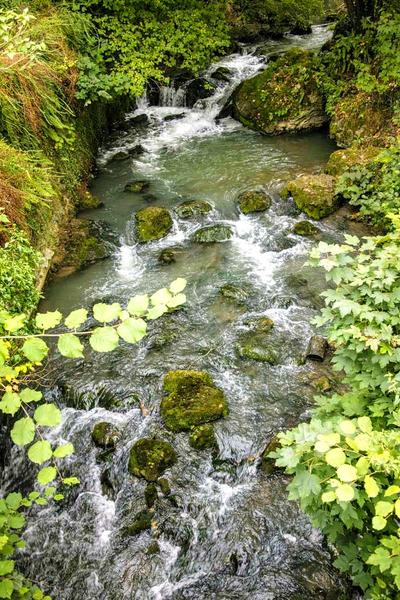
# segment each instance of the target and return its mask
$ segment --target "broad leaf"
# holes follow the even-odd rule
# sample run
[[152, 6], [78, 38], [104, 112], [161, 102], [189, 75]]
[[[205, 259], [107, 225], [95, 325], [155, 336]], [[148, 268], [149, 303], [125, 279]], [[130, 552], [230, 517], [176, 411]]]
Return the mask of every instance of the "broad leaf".
[[14, 424], [10, 434], [12, 440], [16, 445], [20, 446], [24, 446], [31, 443], [34, 440], [36, 429], [34, 422], [30, 417], [26, 417], [16, 421]]
[[90, 337], [89, 342], [91, 346], [95, 351], [103, 353], [108, 352], [115, 350], [119, 344], [119, 336], [117, 332], [113, 327], [106, 326], [104, 327], [100, 327], [95, 329]]
[[58, 349], [60, 354], [68, 358], [81, 358], [84, 356], [83, 352], [84, 348], [80, 340], [76, 335], [69, 333], [60, 335], [58, 342]]
[[41, 464], [49, 460], [52, 456], [52, 451], [51, 444], [46, 440], [42, 440], [37, 442], [30, 447], [28, 451], [28, 456], [31, 461], [37, 464]]

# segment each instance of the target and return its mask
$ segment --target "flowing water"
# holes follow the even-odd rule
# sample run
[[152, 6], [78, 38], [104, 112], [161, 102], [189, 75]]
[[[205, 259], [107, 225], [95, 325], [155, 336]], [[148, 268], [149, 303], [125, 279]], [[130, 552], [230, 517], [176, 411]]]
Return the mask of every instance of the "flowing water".
[[[332, 556], [320, 533], [311, 527], [309, 520], [287, 499], [287, 479], [279, 473], [269, 476], [260, 472], [254, 459], [277, 432], [307, 417], [313, 392], [309, 379], [321, 372], [312, 364], [302, 365], [300, 359], [313, 329], [311, 321], [321, 303], [318, 294], [325, 287], [321, 275], [303, 266], [312, 242], [291, 233], [294, 223], [302, 219], [290, 201], [283, 201], [278, 194], [284, 181], [300, 172], [318, 172], [334, 148], [324, 132], [272, 138], [245, 129], [231, 118], [216, 118], [236, 84], [263, 68], [266, 53], [282, 52], [290, 46], [319, 47], [330, 35], [324, 27], [316, 27], [312, 35], [269, 43], [262, 53], [255, 47], [225, 58], [206, 72], [210, 78], [217, 66], [227, 66], [234, 74], [230, 83], [219, 83], [214, 95], [185, 109], [185, 90], [161, 89], [161, 106], [149, 106], [144, 98], [133, 115], [128, 115], [125, 130], [115, 133], [99, 157], [99, 173], [92, 187], [105, 206], [84, 216], [107, 222], [121, 238], [114, 256], [67, 278], [55, 281], [48, 287], [42, 310], [57, 308], [66, 313], [79, 306], [90, 307], [96, 301], [122, 301], [133, 295], [159, 289], [179, 276], [188, 279], [188, 302], [184, 310], [152, 323], [150, 335], [137, 347], [123, 345], [111, 355], [88, 354], [86, 362], [56, 359], [50, 369], [55, 383], [48, 395], [63, 406], [63, 424], [52, 436], [57, 439], [72, 440], [77, 453], [67, 462], [67, 470], [81, 478], [81, 485], [69, 493], [62, 506], [43, 508], [28, 523], [29, 560], [25, 569], [61, 600], [92, 600], [222, 598], [261, 600], [351, 598], [347, 585], [332, 567]], [[165, 430], [159, 415], [163, 375], [171, 369], [206, 369], [225, 392], [230, 406], [229, 416], [215, 424], [219, 450], [217, 459], [209, 451], [195, 451], [189, 446], [187, 433], [171, 434]], [[156, 434], [174, 445], [179, 462], [167, 474], [173, 493], [158, 502], [153, 530], [129, 537], [124, 529], [144, 506], [144, 481], [128, 475], [127, 459], [135, 439]], [[161, 241], [138, 245], [134, 236], [134, 211], [150, 204], [173, 208], [185, 199], [207, 199], [215, 207], [210, 214], [193, 222], [175, 218], [173, 231]], [[270, 316], [275, 323], [270, 342], [279, 354], [278, 366], [239, 359], [234, 350], [236, 337], [247, 329], [250, 316]], [[90, 441], [94, 423], [107, 420], [119, 427], [123, 435], [114, 452], [106, 457]], [[272, 195], [272, 209], [252, 216], [238, 214], [237, 195], [248, 189], [262, 189]], [[229, 243], [193, 244], [189, 235], [201, 225], [223, 221], [233, 227], [235, 233]], [[347, 220], [340, 215], [320, 226], [323, 240], [340, 239]], [[249, 294], [243, 305], [225, 299], [218, 293], [223, 284], [241, 285]], [[125, 194], [125, 184], [134, 178], [149, 180], [151, 195]], [[146, 152], [137, 159], [113, 161], [114, 152], [141, 144]], [[177, 247], [176, 262], [167, 265], [157, 259], [164, 248]], [[129, 117], [145, 112], [149, 118], [149, 125], [129, 126]], [[150, 543], [156, 537], [160, 545], [160, 554], [146, 554]], [[28, 466], [21, 464], [21, 478], [28, 483], [31, 476]], [[139, 401], [148, 409], [143, 417]], [[16, 451], [13, 466], [20, 458]]]

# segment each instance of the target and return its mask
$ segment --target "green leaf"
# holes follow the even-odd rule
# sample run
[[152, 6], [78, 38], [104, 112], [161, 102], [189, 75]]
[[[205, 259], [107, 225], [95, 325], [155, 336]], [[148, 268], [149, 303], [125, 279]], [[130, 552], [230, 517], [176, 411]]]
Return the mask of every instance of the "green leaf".
[[341, 484], [335, 488], [335, 492], [337, 499], [341, 502], [349, 502], [353, 500], [355, 495], [354, 488], [350, 485], [346, 483], [342, 483], [344, 484]]
[[51, 444], [47, 440], [43, 440], [37, 442], [30, 447], [28, 451], [28, 456], [31, 461], [37, 464], [41, 464], [49, 460], [52, 456], [52, 451]]
[[58, 349], [61, 355], [68, 358], [80, 358], [84, 356], [83, 351], [83, 346], [80, 340], [77, 336], [70, 333], [60, 335], [58, 342]]
[[152, 295], [150, 299], [152, 305], [155, 306], [162, 305], [166, 305], [171, 301], [172, 297], [171, 293], [166, 288], [162, 288]]
[[10, 433], [11, 438], [14, 443], [19, 446], [24, 446], [31, 443], [35, 436], [36, 428], [33, 420], [29, 417], [25, 417], [16, 421]]
[[74, 330], [78, 328], [87, 320], [88, 316], [88, 311], [85, 309], [79, 309], [72, 311], [69, 315], [65, 320], [65, 325], [70, 329], [74, 329]]
[[34, 390], [30, 388], [25, 388], [20, 391], [20, 397], [21, 399], [24, 403], [37, 402], [41, 400], [43, 396], [42, 392]]
[[55, 312], [38, 313], [35, 319], [36, 325], [40, 330], [46, 331], [55, 327], [61, 323], [62, 318], [62, 314], [58, 311], [53, 311]]
[[5, 364], [5, 363], [9, 358], [9, 349], [5, 341], [4, 340], [0, 340], [0, 364], [1, 366]]
[[386, 501], [380, 501], [376, 503], [375, 508], [375, 513], [377, 516], [381, 516], [386, 517], [393, 512], [394, 506], [394, 504], [390, 502]]
[[64, 478], [63, 481], [64, 484], [70, 486], [78, 485], [80, 482], [80, 480], [76, 477], [67, 477], [69, 478]]
[[52, 427], [58, 426], [61, 422], [61, 412], [59, 408], [55, 404], [51, 403], [41, 404], [35, 411], [34, 414], [34, 418], [38, 425]]
[[117, 332], [114, 328], [106, 326], [107, 327], [100, 327], [95, 329], [90, 337], [89, 342], [91, 346], [95, 351], [104, 353], [105, 352], [110, 352], [114, 350], [118, 347], [119, 343], [119, 336]]
[[321, 497], [321, 501], [324, 503], [328, 503], [332, 502], [336, 500], [336, 495], [334, 491], [330, 491], [323, 493]]
[[325, 461], [331, 466], [335, 468], [339, 467], [339, 466], [344, 464], [346, 461], [346, 456], [344, 452], [341, 448], [334, 448], [325, 454]]
[[57, 476], [57, 471], [55, 467], [50, 466], [42, 469], [41, 469], [37, 475], [37, 479], [40, 484], [43, 485], [47, 485], [47, 484], [52, 482]]
[[15, 529], [22, 529], [24, 526], [26, 521], [24, 516], [20, 514], [14, 514], [9, 517], [8, 522], [10, 528]]
[[8, 507], [14, 511], [18, 510], [21, 505], [22, 499], [22, 494], [19, 492], [15, 492], [8, 494], [5, 500]]
[[124, 321], [118, 326], [117, 331], [120, 337], [125, 341], [129, 343], [133, 344], [138, 342], [145, 337], [147, 330], [147, 326], [146, 322], [142, 319], [129, 318]]
[[373, 432], [372, 431], [372, 423], [370, 418], [366, 416], [362, 416], [357, 419], [357, 421], [358, 425], [362, 432], [367, 433]]
[[346, 435], [351, 435], [355, 433], [356, 431], [356, 427], [353, 421], [347, 420], [340, 422], [339, 426], [342, 432]]
[[166, 305], [162, 305], [160, 304], [149, 309], [147, 315], [148, 320], [153, 320], [157, 319], [167, 312], [168, 312], [168, 309]]
[[187, 299], [185, 294], [179, 294], [175, 296], [167, 303], [168, 307], [172, 309], [172, 308], [176, 308], [184, 304], [185, 304]]
[[121, 307], [119, 303], [114, 303], [111, 305], [100, 303], [93, 306], [93, 312], [94, 318], [98, 321], [102, 323], [108, 323], [118, 319], [121, 312]]
[[14, 566], [15, 564], [13, 560], [1, 560], [0, 563], [0, 576], [3, 576], [12, 573], [14, 570]]
[[149, 299], [148, 295], [137, 295], [130, 299], [127, 308], [128, 312], [133, 316], [141, 316], [145, 315], [149, 305]]
[[12, 580], [4, 578], [4, 579], [0, 580], [0, 598], [5, 599], [10, 599], [12, 596], [14, 588], [14, 585]]
[[74, 451], [74, 447], [72, 443], [67, 443], [62, 445], [61, 445], [56, 448], [53, 453], [54, 458], [64, 458], [71, 455]]
[[400, 493], [400, 486], [396, 485], [390, 485], [386, 490], [384, 494], [385, 497], [389, 497], [393, 495], [396, 495]]
[[25, 357], [30, 361], [36, 363], [41, 363], [47, 355], [49, 350], [47, 345], [42, 339], [38, 338], [28, 338], [24, 343], [22, 347], [22, 351]]
[[364, 479], [364, 487], [368, 497], [372, 498], [376, 497], [379, 493], [380, 489], [375, 479], [371, 476], [367, 475]]
[[27, 318], [25, 314], [20, 314], [6, 319], [4, 323], [4, 328], [7, 332], [12, 333], [14, 333], [18, 331], [24, 327]]
[[21, 404], [20, 395], [14, 392], [7, 392], [4, 393], [0, 402], [0, 411], [6, 414], [14, 415], [20, 408]]
[[343, 464], [337, 468], [337, 475], [340, 481], [349, 483], [355, 481], [358, 477], [357, 469], [354, 466], [346, 464]]
[[374, 516], [372, 520], [372, 525], [373, 529], [377, 530], [381, 530], [385, 528], [387, 524], [387, 520], [384, 517], [380, 516]]
[[170, 291], [174, 294], [178, 294], [182, 292], [186, 287], [187, 285], [187, 281], [182, 278], [178, 278], [172, 282], [169, 288]]

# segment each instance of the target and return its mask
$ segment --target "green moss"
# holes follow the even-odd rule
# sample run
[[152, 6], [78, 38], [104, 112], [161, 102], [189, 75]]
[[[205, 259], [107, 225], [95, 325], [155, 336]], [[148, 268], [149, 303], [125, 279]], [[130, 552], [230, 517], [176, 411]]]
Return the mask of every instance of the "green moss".
[[147, 438], [142, 438], [137, 441], [131, 449], [128, 467], [131, 474], [144, 478], [149, 481], [156, 481], [163, 472], [175, 464], [177, 460], [177, 456], [173, 447], [163, 440]]
[[300, 221], [294, 225], [293, 229], [293, 233], [300, 236], [307, 237], [313, 237], [319, 234], [320, 230], [314, 225], [308, 221]]
[[220, 288], [219, 292], [223, 297], [234, 301], [239, 304], [245, 303], [249, 297], [249, 291], [239, 286], [231, 284], [226, 284]]
[[166, 208], [158, 207], [146, 207], [136, 213], [136, 232], [138, 241], [142, 243], [157, 240], [165, 237], [172, 228], [173, 222], [170, 213]]
[[261, 212], [267, 210], [271, 205], [271, 199], [265, 192], [261, 191], [249, 191], [242, 193], [239, 197], [239, 208], [243, 214], [247, 214], [257, 212]]
[[164, 478], [160, 478], [157, 482], [160, 488], [162, 493], [166, 496], [168, 496], [171, 492], [171, 488], [168, 479]]
[[191, 238], [193, 242], [200, 243], [208, 243], [225, 242], [229, 240], [233, 235], [233, 231], [231, 227], [226, 225], [221, 224], [217, 224], [204, 227], [195, 231]]
[[315, 129], [322, 126], [327, 120], [324, 108], [323, 95], [320, 80], [320, 60], [311, 52], [296, 49], [290, 51], [275, 61], [271, 61], [266, 70], [252, 78], [245, 81], [240, 85], [234, 94], [233, 99], [234, 115], [245, 125], [267, 134], [277, 134]]
[[188, 219], [198, 217], [206, 214], [213, 210], [211, 204], [206, 201], [202, 200], [192, 200], [184, 202], [179, 205], [174, 209], [178, 216], [183, 219]]
[[125, 192], [136, 193], [142, 193], [146, 192], [149, 188], [149, 182], [141, 180], [142, 181], [136, 181], [130, 182], [125, 186], [124, 190]]
[[361, 147], [353, 147], [336, 151], [332, 153], [326, 166], [326, 172], [332, 176], [339, 176], [354, 167], [363, 166], [368, 165], [374, 161], [381, 151], [381, 148], [374, 146], [363, 146]]
[[121, 436], [120, 432], [113, 424], [106, 422], [100, 422], [96, 423], [92, 431], [92, 438], [95, 444], [100, 447], [105, 448], [114, 448]]
[[154, 515], [150, 510], [145, 509], [137, 513], [131, 525], [127, 526], [127, 533], [130, 535], [136, 535], [145, 530], [150, 530], [151, 526]]
[[158, 542], [156, 541], [152, 541], [147, 548], [146, 554], [150, 556], [155, 554], [159, 554], [160, 552], [160, 547]]
[[268, 317], [253, 317], [255, 318], [250, 318], [245, 321], [245, 324], [250, 327], [254, 331], [258, 333], [269, 333], [274, 326], [274, 321]]
[[273, 365], [278, 362], [278, 357], [272, 346], [268, 335], [262, 333], [246, 332], [239, 336], [235, 346], [235, 351], [240, 358], [253, 360], [261, 362], [265, 362]]
[[156, 502], [158, 498], [158, 494], [156, 485], [152, 482], [147, 485], [145, 491], [145, 498], [146, 504], [148, 508], [152, 508]]
[[335, 192], [335, 179], [329, 175], [322, 174], [320, 175], [304, 175], [288, 183], [283, 192], [284, 196], [292, 196], [298, 208], [305, 213], [312, 219], [318, 220], [327, 216], [334, 212], [340, 206], [340, 201]]
[[200, 450], [212, 448], [216, 447], [217, 443], [216, 440], [213, 426], [210, 424], [206, 424], [194, 428], [191, 432], [189, 438], [189, 444], [194, 448]]
[[194, 426], [214, 421], [228, 414], [228, 406], [224, 393], [214, 385], [212, 378], [205, 372], [180, 370], [169, 372], [164, 379], [164, 390], [169, 394], [161, 401], [161, 415], [166, 426], [173, 431], [189, 430]]

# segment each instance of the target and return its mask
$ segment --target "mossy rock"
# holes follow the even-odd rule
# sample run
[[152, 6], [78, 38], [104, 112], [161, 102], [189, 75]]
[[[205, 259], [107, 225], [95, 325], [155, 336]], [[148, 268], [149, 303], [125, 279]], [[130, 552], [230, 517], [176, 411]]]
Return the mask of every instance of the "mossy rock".
[[254, 331], [258, 333], [269, 333], [274, 326], [274, 321], [268, 317], [263, 316], [261, 317], [254, 317], [246, 319], [245, 324], [251, 328]]
[[187, 219], [199, 217], [204, 215], [210, 212], [213, 208], [211, 204], [204, 200], [192, 200], [183, 202], [174, 209], [177, 215], [182, 219]]
[[136, 214], [136, 233], [138, 241], [142, 243], [158, 240], [166, 236], [172, 228], [173, 222], [170, 213], [166, 208], [160, 207], [147, 207], [140, 210]]
[[140, 180], [138, 181], [133, 181], [126, 184], [124, 190], [125, 192], [134, 193], [143, 193], [147, 192], [150, 186], [149, 182], [144, 180]]
[[242, 213], [245, 214], [260, 212], [262, 212], [270, 208], [272, 202], [270, 197], [266, 193], [262, 191], [252, 190], [254, 191], [247, 191], [239, 195], [239, 207]]
[[332, 176], [324, 174], [318, 175], [304, 175], [288, 183], [285, 187], [283, 194], [287, 197], [291, 196], [299, 209], [312, 219], [317, 220], [321, 219], [335, 212], [339, 207], [340, 203], [340, 199], [335, 193], [335, 180]]
[[156, 481], [163, 472], [174, 465], [177, 460], [177, 456], [173, 447], [165, 441], [159, 439], [141, 438], [131, 448], [128, 466], [130, 473], [139, 477], [143, 477], [148, 481]]
[[230, 226], [221, 224], [212, 225], [201, 228], [194, 232], [194, 233], [191, 237], [192, 241], [199, 243], [221, 243], [230, 240], [233, 235], [233, 230]]
[[300, 236], [305, 237], [314, 237], [318, 235], [320, 231], [315, 225], [308, 221], [303, 220], [299, 222], [294, 225], [293, 229], [293, 233]]
[[171, 264], [176, 262], [182, 254], [184, 249], [179, 246], [174, 246], [172, 247], [166, 248], [161, 251], [158, 257], [159, 262], [166, 265]]
[[200, 450], [214, 448], [217, 446], [214, 430], [213, 426], [210, 424], [206, 424], [193, 428], [189, 436], [189, 443], [194, 449]]
[[274, 459], [267, 456], [272, 452], [274, 452], [281, 447], [278, 436], [274, 436], [268, 444], [264, 450], [261, 456], [261, 460], [260, 467], [261, 470], [268, 475], [270, 475], [275, 471], [279, 470], [276, 464]]
[[146, 553], [149, 556], [157, 554], [161, 553], [160, 552], [160, 547], [158, 542], [156, 541], [152, 541], [147, 548]]
[[297, 132], [321, 128], [328, 120], [324, 107], [324, 100], [320, 82], [320, 59], [313, 53], [297, 49], [293, 49], [269, 64], [263, 72], [245, 81], [238, 87], [233, 96], [233, 108], [234, 116], [246, 126], [266, 134], [280, 134], [290, 132]]
[[106, 422], [100, 422], [95, 424], [92, 433], [92, 439], [96, 445], [105, 449], [114, 449], [121, 436], [121, 432], [113, 424]]
[[240, 286], [232, 284], [226, 284], [220, 288], [219, 293], [221, 295], [225, 298], [233, 301], [239, 304], [245, 304], [249, 297], [249, 292], [244, 288]]
[[167, 428], [173, 431], [180, 431], [189, 430], [194, 426], [200, 425], [214, 421], [228, 415], [228, 405], [223, 391], [216, 387], [210, 375], [206, 372], [178, 370], [170, 372], [164, 377], [164, 390], [169, 394], [161, 401], [161, 415]]
[[211, 77], [216, 80], [226, 82], [230, 82], [231, 79], [233, 75], [231, 70], [227, 67], [219, 66], [211, 75]]
[[104, 203], [98, 198], [89, 192], [90, 191], [85, 190], [84, 192], [80, 194], [78, 199], [77, 210], [79, 211], [96, 209], [104, 206]]
[[151, 526], [154, 515], [152, 511], [145, 509], [136, 514], [132, 523], [132, 524], [127, 527], [127, 531], [128, 535], [136, 535], [145, 530], [150, 530]]
[[271, 345], [269, 335], [262, 333], [246, 332], [239, 335], [235, 347], [236, 354], [243, 359], [249, 359], [261, 362], [265, 362], [273, 365], [278, 363], [278, 357]]
[[373, 162], [382, 150], [381, 148], [373, 146], [365, 146], [361, 147], [355, 147], [339, 150], [332, 153], [326, 166], [326, 172], [332, 176], [339, 176], [354, 167], [367, 165]]
[[148, 508], [152, 508], [156, 502], [158, 498], [158, 493], [157, 488], [154, 482], [152, 482], [147, 485], [144, 493], [145, 497], [146, 504]]
[[159, 478], [157, 482], [159, 486], [162, 493], [166, 496], [167, 496], [171, 493], [171, 489], [170, 484], [167, 478]]

